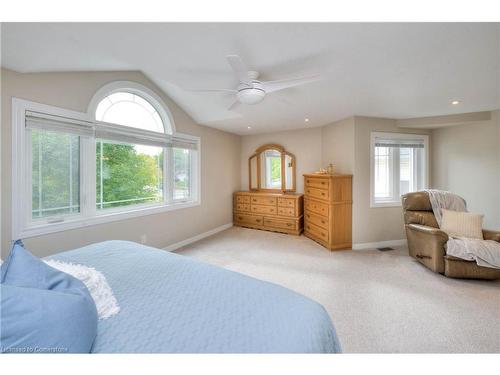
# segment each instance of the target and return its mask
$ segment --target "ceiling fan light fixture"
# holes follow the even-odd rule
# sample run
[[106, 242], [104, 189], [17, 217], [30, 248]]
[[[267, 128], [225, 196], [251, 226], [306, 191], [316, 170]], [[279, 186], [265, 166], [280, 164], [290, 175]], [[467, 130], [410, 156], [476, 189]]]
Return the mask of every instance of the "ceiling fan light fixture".
[[256, 88], [245, 88], [238, 91], [237, 96], [240, 102], [244, 104], [251, 105], [256, 104], [262, 101], [264, 98], [266, 94], [262, 89]]

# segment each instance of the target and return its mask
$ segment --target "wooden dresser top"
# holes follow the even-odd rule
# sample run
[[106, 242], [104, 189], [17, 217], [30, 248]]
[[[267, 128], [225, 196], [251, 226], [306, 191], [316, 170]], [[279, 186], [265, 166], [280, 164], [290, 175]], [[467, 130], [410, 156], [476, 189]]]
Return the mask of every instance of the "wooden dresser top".
[[233, 193], [235, 194], [246, 195], [244, 194], [253, 195], [258, 195], [280, 197], [286, 197], [295, 198], [303, 196], [303, 194], [299, 193], [293, 193], [289, 192], [285, 193], [272, 193], [268, 192], [252, 191], [240, 191]]

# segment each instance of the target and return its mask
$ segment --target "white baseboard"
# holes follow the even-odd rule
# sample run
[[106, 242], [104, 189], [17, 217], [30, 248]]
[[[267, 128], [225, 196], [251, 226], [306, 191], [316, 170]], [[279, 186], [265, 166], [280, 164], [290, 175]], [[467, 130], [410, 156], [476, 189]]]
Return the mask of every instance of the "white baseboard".
[[205, 238], [232, 227], [234, 223], [228, 223], [208, 231], [187, 239], [173, 244], [163, 248], [163, 250], [170, 251], [174, 251], [180, 248]]
[[407, 240], [405, 239], [399, 239], [401, 240], [396, 240], [384, 241], [368, 243], [359, 243], [353, 244], [352, 249], [355, 250], [375, 249], [376, 248], [383, 247], [400, 246], [407, 245]]

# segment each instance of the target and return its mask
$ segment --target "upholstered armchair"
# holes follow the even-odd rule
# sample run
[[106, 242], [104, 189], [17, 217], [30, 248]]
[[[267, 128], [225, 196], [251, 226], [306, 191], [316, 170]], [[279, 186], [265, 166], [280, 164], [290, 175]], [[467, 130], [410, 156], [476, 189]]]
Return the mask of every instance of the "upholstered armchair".
[[[405, 228], [408, 242], [409, 254], [430, 269], [435, 272], [443, 274], [448, 277], [461, 278], [486, 279], [500, 279], [500, 269], [496, 269], [478, 266], [475, 261], [468, 261], [458, 258], [446, 255], [446, 244], [448, 240], [448, 235], [444, 232], [440, 230], [432, 209], [429, 197], [427, 192], [422, 191], [407, 194], [402, 197], [402, 203], [404, 215]], [[500, 242], [500, 231], [483, 230], [483, 238]]]

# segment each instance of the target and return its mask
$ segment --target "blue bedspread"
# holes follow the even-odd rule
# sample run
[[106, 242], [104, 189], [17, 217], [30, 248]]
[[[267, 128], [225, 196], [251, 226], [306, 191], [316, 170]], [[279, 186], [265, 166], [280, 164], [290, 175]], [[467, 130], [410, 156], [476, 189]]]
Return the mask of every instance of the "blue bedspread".
[[156, 353], [331, 353], [340, 352], [340, 345], [330, 318], [321, 305], [301, 295], [279, 286], [191, 259], [187, 257], [125, 241], [108, 241], [58, 254], [50, 258], [92, 266], [102, 272], [113, 290], [121, 308], [119, 314], [106, 320], [99, 321], [98, 332], [92, 351], [96, 353]]

